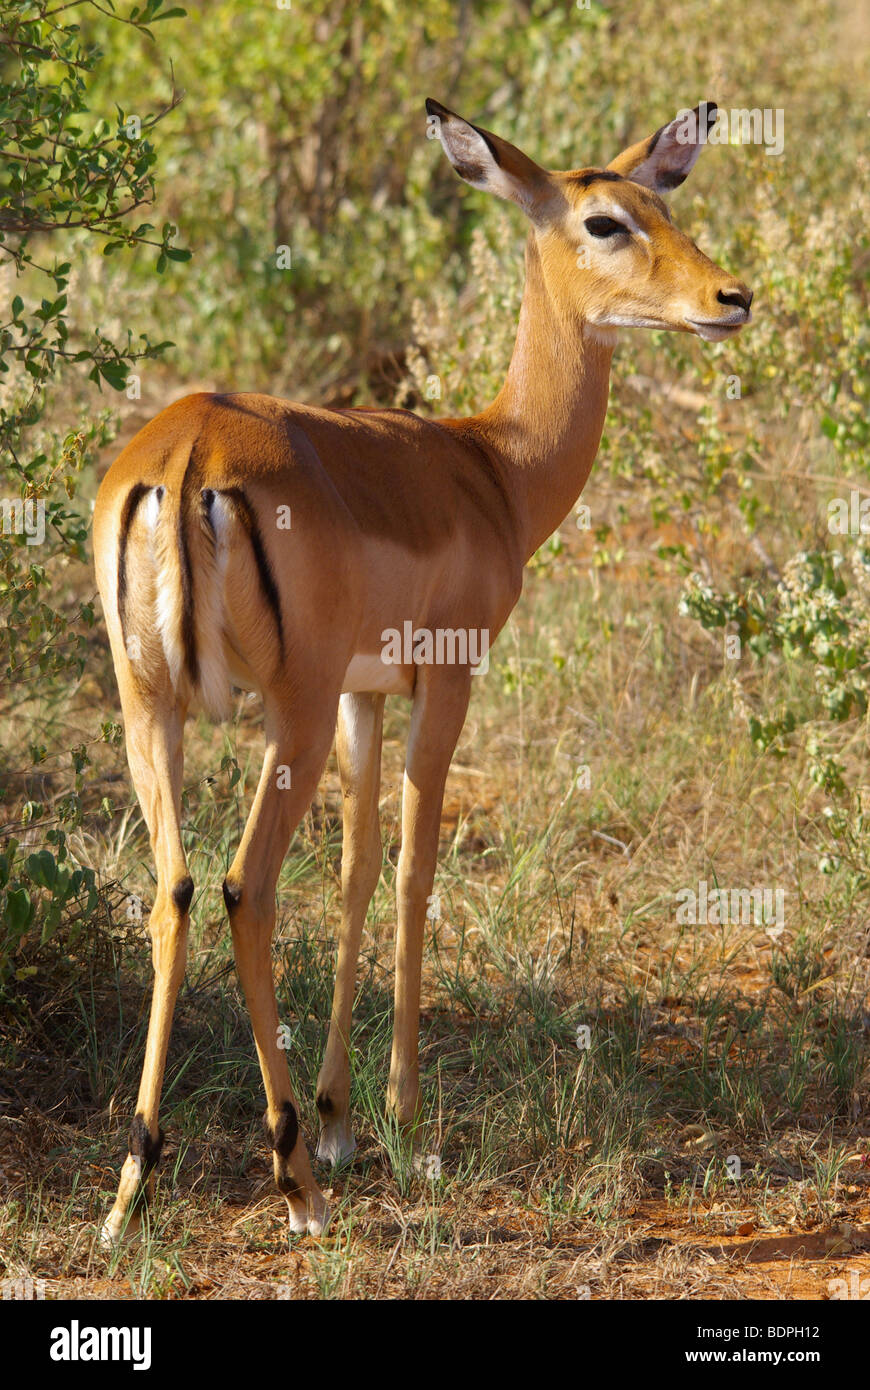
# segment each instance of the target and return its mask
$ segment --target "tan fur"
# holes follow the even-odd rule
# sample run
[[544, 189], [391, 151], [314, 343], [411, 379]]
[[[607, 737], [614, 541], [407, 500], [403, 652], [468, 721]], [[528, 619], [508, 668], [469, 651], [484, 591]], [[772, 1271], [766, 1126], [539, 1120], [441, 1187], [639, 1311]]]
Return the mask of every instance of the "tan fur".
[[[396, 953], [395, 1024], [387, 1101], [398, 1122], [413, 1130], [419, 1116], [418, 1032], [423, 928], [435, 868], [444, 783], [472, 689], [469, 667], [410, 664], [393, 668], [367, 692], [358, 686], [376, 666], [387, 628], [484, 629], [494, 641], [520, 595], [524, 563], [567, 514], [588, 479], [603, 427], [616, 326], [629, 321], [722, 337], [748, 320], [750, 294], [677, 231], [656, 189], [692, 166], [698, 151], [680, 149], [669, 127], [624, 153], [620, 163], [648, 183], [602, 178], [599, 171], [548, 172], [512, 146], [430, 102], [446, 153], [473, 183], [517, 202], [530, 217], [526, 288], [512, 361], [502, 390], [492, 404], [473, 418], [432, 421], [398, 410], [326, 410], [252, 394], [191, 396], [166, 409], [131, 441], [102, 481], [94, 515], [95, 564], [118, 678], [131, 770], [151, 836], [159, 876], [151, 926], [156, 979], [138, 1110], [153, 1141], [172, 1009], [184, 966], [189, 891], [180, 834], [181, 735], [188, 704], [197, 697], [218, 711], [231, 679], [260, 689], [265, 707], [266, 755], [252, 810], [225, 884], [237, 964], [250, 1009], [273, 1135], [286, 1134], [292, 1095], [269, 964], [277, 877], [292, 833], [314, 794], [336, 727], [343, 798], [342, 923], [332, 1020], [317, 1092], [321, 1118], [320, 1157], [337, 1162], [351, 1151], [348, 1047], [360, 936], [381, 865], [377, 813], [384, 690], [407, 691], [413, 698], [403, 800]], [[292, 1229], [321, 1233], [327, 1212], [300, 1135], [287, 1154], [275, 1139], [275, 1172], [288, 1201]], [[128, 625], [142, 640], [137, 661], [124, 650], [117, 607], [119, 530], [132, 488], [165, 488], [153, 535], [140, 508], [127, 540]], [[179, 515], [190, 561], [196, 690], [187, 677]], [[131, 1154], [105, 1236], [116, 1241], [127, 1220], [142, 1172]], [[589, 218], [624, 218], [632, 227], [607, 244], [591, 234]], [[214, 490], [215, 535], [205, 523], [204, 489]], [[291, 508], [292, 529], [276, 526], [279, 508]]]

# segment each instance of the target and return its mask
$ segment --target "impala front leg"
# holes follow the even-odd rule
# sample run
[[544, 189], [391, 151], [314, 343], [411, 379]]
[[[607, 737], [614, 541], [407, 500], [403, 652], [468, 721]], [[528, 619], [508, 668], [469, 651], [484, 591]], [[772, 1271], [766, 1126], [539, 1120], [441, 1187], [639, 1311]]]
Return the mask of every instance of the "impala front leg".
[[434, 881], [444, 789], [450, 761], [464, 722], [470, 694], [470, 675], [467, 668], [423, 666], [416, 685], [403, 787], [402, 844], [397, 873], [398, 923], [396, 945], [395, 1016], [387, 1106], [402, 1127], [413, 1129], [420, 1115], [418, 1044], [422, 956], [427, 905]]

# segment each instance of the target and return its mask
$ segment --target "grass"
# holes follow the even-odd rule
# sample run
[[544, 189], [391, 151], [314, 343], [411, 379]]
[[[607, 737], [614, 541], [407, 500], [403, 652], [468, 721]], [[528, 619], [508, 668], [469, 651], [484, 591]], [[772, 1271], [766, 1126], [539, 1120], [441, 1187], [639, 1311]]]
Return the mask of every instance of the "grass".
[[[787, 106], [787, 152], [781, 161], [750, 147], [712, 150], [674, 204], [676, 222], [757, 290], [752, 331], [715, 348], [674, 335], [622, 335], [603, 445], [585, 494], [590, 530], [569, 519], [529, 568], [523, 598], [478, 681], [448, 782], [432, 917], [427, 926], [420, 1048], [425, 1118], [417, 1167], [383, 1113], [392, 1017], [394, 902], [407, 705], [387, 701], [381, 810], [385, 854], [361, 955], [352, 1062], [357, 1154], [347, 1168], [318, 1176], [332, 1191], [334, 1219], [323, 1241], [290, 1239], [261, 1131], [262, 1088], [220, 892], [258, 776], [262, 733], [257, 703], [241, 699], [231, 725], [188, 727], [183, 835], [196, 890], [187, 974], [176, 1015], [161, 1109], [167, 1140], [154, 1203], [140, 1241], [108, 1257], [95, 1238], [115, 1191], [142, 1062], [150, 985], [147, 911], [154, 892], [153, 862], [120, 745], [93, 743], [96, 722], [119, 717], [103, 626], [94, 629], [84, 678], [71, 684], [34, 675], [2, 718], [4, 819], [16, 826], [27, 800], [44, 805], [44, 819], [15, 833], [38, 847], [70, 785], [69, 746], [87, 741], [92, 754], [70, 850], [100, 878], [99, 909], [41, 946], [28, 941], [1, 999], [0, 1278], [44, 1280], [47, 1295], [95, 1298], [827, 1298], [835, 1279], [870, 1273], [870, 931], [867, 924], [867, 715], [826, 719], [814, 659], [729, 657], [722, 637], [678, 612], [687, 566], [724, 591], [752, 584], [769, 598], [795, 551], [828, 548], [827, 504], [863, 478], [867, 211], [853, 93], [867, 26], [840, 7], [755, 7], [740, 39], [740, 8], [685, 5], [646, 24], [659, 46], [636, 45], [637, 13], [582, 35], [584, 71], [620, 77], [575, 93], [573, 49], [529, 49], [546, 83], [493, 106], [532, 150], [621, 118], [626, 93], [643, 92], [657, 118], [708, 84], [723, 106]], [[409, 375], [442, 379], [444, 412], [460, 414], [491, 398], [502, 378], [520, 289], [520, 223], [465, 196], [469, 250], [434, 276], [403, 249], [424, 299], [405, 315]], [[281, 873], [273, 966], [305, 1134], [315, 1140], [314, 1085], [326, 1037], [339, 906], [340, 797], [333, 759]], [[304, 321], [277, 378], [235, 365], [244, 330], [226, 307], [246, 299], [247, 362], [260, 362], [265, 320], [242, 269], [222, 262], [209, 323], [118, 271], [118, 325], [135, 303], [180, 342], [172, 367], [150, 366], [139, 403], [123, 405], [122, 442], [182, 388], [245, 385], [311, 399], [318, 391], [292, 376], [299, 361], [323, 362], [325, 330]], [[678, 892], [722, 888], [783, 890], [784, 927], [677, 919]], [[749, 714], [771, 719], [797, 710], [799, 737], [761, 752], [749, 737]], [[89, 571], [62, 566], [53, 600], [70, 604], [94, 593]], [[89, 328], [111, 283], [96, 273], [75, 302]], [[846, 811], [818, 771], [836, 754], [853, 800]], [[58, 431], [98, 413], [91, 399], [56, 406]], [[860, 666], [867, 653], [859, 575], [851, 640]], [[118, 445], [80, 480], [86, 500]], [[355, 278], [341, 262], [341, 302]], [[411, 221], [430, 203], [414, 190]], [[406, 381], [398, 396], [427, 407]]]
[[[861, 909], [842, 883], [818, 872], [812, 797], [799, 792], [799, 770], [737, 741], [714, 652], [672, 616], [676, 581], [623, 582], [616, 567], [591, 590], [583, 540], [566, 529], [564, 553], [537, 573], [475, 696], [448, 788], [436, 889], [441, 914], [428, 923], [421, 1054], [425, 1108], [420, 1165], [413, 1167], [383, 1112], [391, 1024], [393, 901], [405, 708], [388, 710], [382, 802], [385, 863], [366, 932], [353, 1037], [353, 1105], [360, 1150], [350, 1166], [331, 1176], [336, 1218], [323, 1242], [289, 1240], [258, 1124], [264, 1101], [219, 892], [257, 771], [257, 710], [245, 701], [228, 731], [202, 725], [188, 734], [184, 835], [197, 888], [189, 963], [172, 1039], [161, 1120], [169, 1135], [155, 1204], [139, 1246], [106, 1258], [94, 1237], [112, 1195], [142, 1060], [149, 980], [146, 922], [126, 919], [131, 894], [149, 905], [153, 870], [139, 813], [91, 822], [81, 841], [103, 872], [104, 922], [18, 988], [5, 1046], [10, 1103], [3, 1121], [1, 1251], [6, 1277], [44, 1278], [51, 1290], [97, 1297], [577, 1297], [736, 1296], [741, 1289], [819, 1297], [835, 1271], [824, 1243], [863, 1270], [861, 1226], [870, 1218], [870, 1159], [866, 1127], [868, 935]], [[316, 1133], [313, 1093], [330, 1006], [340, 855], [339, 791], [332, 764], [282, 871], [274, 960], [281, 1020], [290, 1028], [290, 1062], [308, 1139]], [[777, 939], [754, 925], [677, 924], [675, 892], [701, 878], [726, 886], [779, 885], [786, 891], [786, 927]], [[93, 789], [124, 772], [120, 749], [104, 749]], [[779, 1240], [786, 1257], [746, 1263], [761, 1238]], [[794, 1268], [793, 1238], [822, 1253]], [[230, 752], [242, 773], [235, 786], [220, 761]]]

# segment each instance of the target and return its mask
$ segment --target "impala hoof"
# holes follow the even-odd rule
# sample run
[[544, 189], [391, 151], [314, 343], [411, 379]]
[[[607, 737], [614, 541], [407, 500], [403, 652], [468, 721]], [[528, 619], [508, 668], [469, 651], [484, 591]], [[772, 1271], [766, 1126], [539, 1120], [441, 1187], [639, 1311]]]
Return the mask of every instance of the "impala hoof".
[[287, 1197], [290, 1229], [294, 1234], [301, 1235], [308, 1234], [319, 1239], [326, 1231], [330, 1217], [330, 1209], [323, 1195], [318, 1192], [316, 1196], [311, 1198], [306, 1202], [302, 1199]]
[[318, 1160], [335, 1168], [343, 1165], [350, 1161], [356, 1150], [357, 1146], [352, 1132], [347, 1128], [342, 1128], [338, 1126], [325, 1126], [320, 1133], [316, 1152], [316, 1156]]
[[99, 1244], [102, 1249], [109, 1253], [116, 1251], [124, 1245], [132, 1243], [141, 1233], [141, 1219], [137, 1212], [131, 1213], [128, 1218], [126, 1211], [117, 1212], [113, 1210], [100, 1229]]
[[100, 1230], [99, 1241], [100, 1247], [106, 1251], [111, 1252], [117, 1248], [121, 1243], [121, 1236], [120, 1232], [108, 1218]]

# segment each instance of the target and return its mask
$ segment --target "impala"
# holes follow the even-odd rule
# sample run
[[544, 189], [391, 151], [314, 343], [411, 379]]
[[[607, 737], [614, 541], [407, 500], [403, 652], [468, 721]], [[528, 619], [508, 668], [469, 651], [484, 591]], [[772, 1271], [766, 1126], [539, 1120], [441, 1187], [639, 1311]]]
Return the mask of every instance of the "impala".
[[223, 718], [234, 686], [262, 693], [267, 751], [252, 808], [223, 887], [238, 971], [247, 1001], [267, 1097], [265, 1126], [293, 1232], [322, 1233], [327, 1205], [312, 1173], [281, 1039], [271, 964], [277, 877], [294, 829], [314, 796], [336, 730], [343, 805], [342, 906], [333, 1007], [315, 1098], [321, 1126], [317, 1157], [335, 1166], [351, 1155], [349, 1045], [360, 936], [383, 863], [378, 815], [384, 699], [390, 693], [412, 700], [402, 804], [402, 847], [398, 865], [394, 1032], [388, 1084], [388, 1109], [411, 1136], [419, 1116], [418, 1032], [424, 921], [434, 878], [445, 777], [465, 718], [478, 645], [466, 643], [466, 661], [420, 660], [415, 648], [384, 658], [384, 633], [458, 631], [496, 637], [520, 597], [524, 565], [570, 511], [589, 476], [605, 419], [611, 359], [618, 327], [670, 328], [718, 342], [750, 321], [751, 291], [714, 264], [674, 225], [662, 197], [683, 182], [695, 163], [717, 108], [696, 107], [695, 138], [686, 140], [679, 116], [602, 168], [549, 172], [509, 143], [429, 100], [429, 125], [461, 179], [518, 204], [529, 220], [525, 290], [511, 365], [496, 401], [472, 418], [432, 420], [398, 409], [324, 409], [246, 393], [192, 395], [168, 407], [138, 433], [109, 469], [93, 512], [95, 565], [120, 693], [129, 765], [156, 859], [157, 885], [150, 921], [155, 978], [142, 1079], [117, 1198], [102, 1234], [114, 1244], [151, 1190], [163, 1139], [158, 1108], [174, 1005], [184, 971], [193, 883], [187, 869], [180, 828], [183, 728], [189, 707]]

